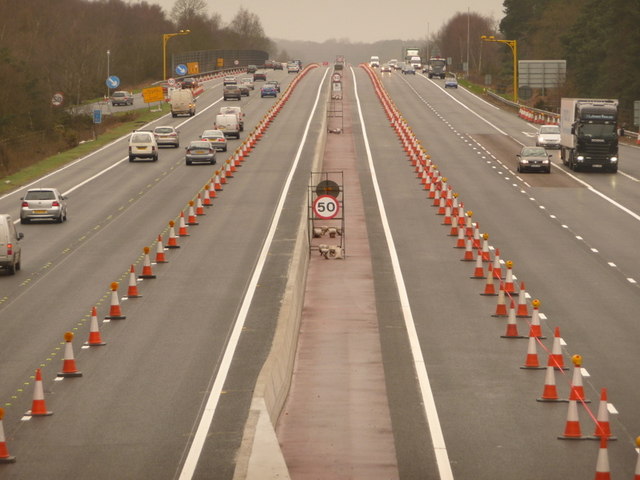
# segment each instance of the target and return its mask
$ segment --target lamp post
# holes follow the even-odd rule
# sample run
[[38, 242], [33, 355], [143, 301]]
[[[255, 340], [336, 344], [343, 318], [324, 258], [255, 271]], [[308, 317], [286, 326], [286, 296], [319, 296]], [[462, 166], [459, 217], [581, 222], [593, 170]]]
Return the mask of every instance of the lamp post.
[[166, 44], [169, 39], [175, 36], [184, 35], [188, 35], [190, 32], [190, 30], [180, 30], [179, 32], [167, 34], [163, 34], [163, 45], [162, 43], [163, 49], [163, 80], [167, 80], [166, 65]]
[[106, 81], [107, 89], [107, 99], [109, 98], [110, 94], [110, 89], [108, 85], [108, 81], [110, 74], [110, 52], [109, 48], [106, 52], [107, 56], [107, 83]]
[[497, 42], [507, 44], [511, 48], [513, 56], [513, 99], [514, 103], [518, 103], [518, 83], [517, 44], [517, 40], [509, 40], [497, 39], [493, 36], [482, 35], [480, 40], [491, 42]]

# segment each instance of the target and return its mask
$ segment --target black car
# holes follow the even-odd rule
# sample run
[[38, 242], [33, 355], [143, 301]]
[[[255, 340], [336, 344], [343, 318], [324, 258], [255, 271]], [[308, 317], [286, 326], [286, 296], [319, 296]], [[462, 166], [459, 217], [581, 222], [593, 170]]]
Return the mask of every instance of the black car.
[[193, 78], [186, 78], [181, 81], [181, 86], [184, 90], [188, 88], [192, 89], [197, 87], [197, 81]]
[[534, 171], [540, 171], [546, 173], [551, 173], [551, 155], [547, 153], [543, 147], [526, 146], [522, 148], [520, 153], [516, 155], [518, 163], [517, 172]]

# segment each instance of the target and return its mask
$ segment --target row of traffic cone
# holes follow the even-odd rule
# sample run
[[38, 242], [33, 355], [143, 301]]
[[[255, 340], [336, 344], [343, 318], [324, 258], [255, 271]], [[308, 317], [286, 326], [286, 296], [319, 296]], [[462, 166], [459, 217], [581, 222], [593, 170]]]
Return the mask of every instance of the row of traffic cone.
[[[387, 94], [378, 78], [368, 66], [364, 65], [370, 77], [391, 125], [397, 132], [401, 145], [429, 199], [433, 201], [432, 206], [437, 207], [437, 214], [445, 216], [442, 224], [450, 227], [449, 235], [457, 238], [455, 248], [464, 249], [462, 261], [476, 261], [471, 279], [486, 279], [484, 291], [480, 295], [499, 297], [494, 317], [507, 317], [507, 330], [503, 338], [528, 338], [527, 354], [522, 369], [545, 370], [545, 383], [540, 402], [568, 402], [569, 408], [565, 430], [559, 439], [594, 439], [602, 440], [596, 470], [596, 479], [610, 479], [606, 448], [607, 442], [615, 439], [610, 430], [606, 389], [602, 389], [595, 430], [593, 436], [583, 436], [580, 429], [576, 403], [589, 404], [584, 392], [581, 369], [582, 359], [578, 354], [572, 358], [574, 369], [568, 399], [561, 399], [558, 395], [555, 383], [555, 370], [565, 371], [559, 327], [555, 329], [553, 344], [546, 367], [540, 364], [537, 354], [537, 346], [543, 338], [540, 323], [539, 300], [533, 300], [531, 304], [533, 311], [529, 312], [524, 282], [516, 283], [512, 270], [513, 262], [505, 261], [506, 275], [502, 278], [498, 249], [492, 264], [487, 234], [480, 235], [478, 223], [472, 221], [473, 211], [465, 212], [463, 204], [452, 190], [451, 186], [421, 146]], [[518, 335], [516, 318], [531, 318], [528, 336]], [[640, 480], [640, 460], [639, 456], [635, 479]], [[495, 289], [494, 280], [499, 280], [499, 292]], [[484, 272], [484, 263], [488, 264], [487, 273]], [[640, 447], [640, 436], [636, 441]], [[507, 297], [510, 305], [507, 310]]]

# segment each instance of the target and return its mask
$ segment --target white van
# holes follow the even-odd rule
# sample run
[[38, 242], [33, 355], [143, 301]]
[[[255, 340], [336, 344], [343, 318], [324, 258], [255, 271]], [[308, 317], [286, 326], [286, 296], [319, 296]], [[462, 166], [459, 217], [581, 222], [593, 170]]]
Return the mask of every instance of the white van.
[[240, 126], [237, 114], [234, 113], [230, 114], [218, 114], [216, 117], [214, 128], [222, 131], [225, 137], [231, 137], [240, 138]]
[[376, 68], [380, 67], [380, 61], [378, 56], [371, 56], [369, 64], [371, 67]]
[[237, 115], [238, 120], [239, 124], [239, 129], [241, 132], [244, 131], [244, 114], [242, 111], [241, 107], [237, 106], [224, 106], [220, 108], [219, 114], [233, 114]]
[[6, 269], [11, 276], [21, 269], [21, 250], [20, 241], [23, 237], [23, 233], [18, 233], [10, 215], [6, 214], [0, 214], [0, 268]]
[[169, 103], [170, 103], [172, 116], [175, 117], [178, 115], [187, 115], [191, 116], [195, 115], [196, 108], [195, 105], [195, 100], [191, 89], [175, 89], [170, 92]]

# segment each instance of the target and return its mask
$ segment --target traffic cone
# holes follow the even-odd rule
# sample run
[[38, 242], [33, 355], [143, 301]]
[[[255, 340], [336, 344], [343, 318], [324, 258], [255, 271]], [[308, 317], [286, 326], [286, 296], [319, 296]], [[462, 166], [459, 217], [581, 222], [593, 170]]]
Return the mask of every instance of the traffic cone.
[[10, 456], [6, 442], [3, 424], [3, 420], [5, 412], [3, 408], [0, 407], [0, 464], [15, 463], [16, 460], [15, 456]]
[[104, 317], [105, 319], [116, 320], [126, 319], [126, 316], [122, 315], [121, 308], [119, 302], [117, 288], [118, 290], [119, 282], [112, 282], [110, 286], [111, 290], [111, 301], [109, 315]]
[[202, 194], [198, 193], [196, 201], [196, 209], [195, 213], [197, 217], [198, 216], [205, 215], [204, 207], [202, 201], [201, 195]]
[[211, 199], [213, 199], [217, 197], [215, 182], [214, 178], [213, 177], [210, 181], [209, 186], [209, 195]]
[[548, 358], [548, 365], [561, 370], [565, 370], [564, 361], [563, 356], [561, 350], [561, 343], [560, 330], [557, 326], [554, 333], [554, 341], [552, 346], [552, 350]]
[[446, 198], [443, 196], [441, 196], [439, 202], [438, 209], [436, 214], [439, 215], [445, 215], [446, 211]]
[[586, 438], [582, 436], [580, 426], [578, 413], [577, 404], [575, 400], [569, 400], [569, 403], [567, 417], [564, 434], [557, 437], [558, 439], [577, 440], [581, 440]]
[[569, 400], [565, 399], [560, 399], [557, 390], [555, 380], [555, 369], [551, 366], [546, 366], [545, 383], [543, 392], [541, 397], [536, 399], [537, 401], [542, 402], [565, 402]]
[[504, 285], [505, 285], [504, 289], [506, 293], [513, 295], [516, 293], [514, 284], [512, 268], [513, 264], [512, 260], [505, 263], [507, 270]]
[[156, 244], [156, 253], [155, 262], [156, 264], [161, 263], [168, 263], [165, 256], [164, 249], [162, 241], [162, 235], [158, 235], [157, 241]]
[[223, 185], [227, 184], [226, 171], [226, 166], [224, 166], [220, 171], [220, 183]]
[[584, 403], [590, 403], [590, 400], [586, 399], [583, 385], [581, 368], [582, 364], [582, 359], [581, 355], [572, 355], [572, 362], [574, 366], [573, 371], [571, 387], [571, 391], [569, 399], [572, 400], [580, 401]]
[[527, 353], [524, 365], [519, 368], [524, 369], [534, 369], [538, 370], [544, 369], [548, 368], [540, 365], [537, 352], [537, 340], [534, 336], [529, 336], [528, 346]]
[[490, 263], [488, 266], [488, 270], [486, 278], [485, 287], [484, 291], [479, 295], [488, 296], [493, 296], [497, 295], [494, 284], [494, 278], [492, 270], [492, 266]]
[[465, 252], [461, 261], [474, 261], [473, 254], [472, 240], [468, 237], [466, 240]]
[[446, 204], [445, 209], [443, 221], [441, 224], [447, 226], [452, 225], [451, 206], [447, 205]]
[[475, 222], [477, 223], [474, 223], [473, 238], [473, 248], [478, 249], [482, 248], [481, 247], [480, 236], [479, 223]]
[[484, 274], [484, 272], [482, 260], [482, 256], [480, 250], [479, 250], [477, 255], [476, 258], [476, 263], [473, 275], [469, 277], [475, 279], [485, 279], [486, 277]]
[[208, 184], [204, 186], [203, 195], [203, 200], [202, 202], [204, 207], [209, 207], [213, 205], [211, 200], [210, 189], [211, 188], [209, 184]]
[[527, 304], [526, 299], [526, 293], [525, 286], [524, 282], [520, 282], [519, 288], [520, 288], [518, 296], [518, 305], [516, 313], [516, 317], [521, 318], [530, 318], [531, 316], [529, 313]]
[[175, 228], [174, 227], [175, 223], [172, 219], [169, 223], [170, 230], [168, 239], [167, 248], [171, 249], [180, 248], [180, 245], [178, 245], [178, 239], [175, 232]]
[[472, 237], [473, 235], [474, 225], [472, 221], [473, 212], [470, 210], [466, 212], [465, 232], [465, 236], [468, 237]]
[[519, 335], [517, 328], [515, 313], [515, 305], [512, 299], [509, 311], [507, 325], [505, 334], [500, 337], [503, 338], [511, 338], [509, 339], [518, 338], [528, 338], [523, 336]]
[[454, 248], [465, 248], [466, 246], [466, 240], [464, 234], [464, 232], [462, 228], [458, 228], [457, 238], [457, 242]]
[[102, 341], [99, 329], [97, 318], [97, 310], [95, 306], [92, 308], [89, 337], [85, 345], [92, 346], [102, 346], [107, 344]]
[[499, 291], [497, 297], [497, 301], [496, 310], [494, 314], [491, 315], [494, 317], [504, 317], [508, 315], [505, 299], [504, 282], [500, 281], [499, 287]]
[[62, 377], [77, 377], [82, 376], [82, 373], [77, 369], [73, 352], [73, 347], [72, 342], [74, 335], [72, 332], [66, 332], [64, 336], [65, 340], [65, 350], [63, 364], [63, 368], [61, 372], [57, 373], [57, 376]]
[[502, 276], [501, 266], [500, 259], [500, 253], [499, 249], [496, 249], [494, 253], [493, 272], [494, 276], [497, 278], [501, 278]]
[[222, 189], [222, 182], [220, 176], [220, 170], [216, 170], [215, 174], [214, 183], [213, 181], [214, 187], [214, 191], [221, 191]]
[[611, 480], [608, 454], [607, 445], [607, 438], [602, 436], [600, 447], [597, 458], [595, 480]]
[[607, 394], [606, 388], [601, 388], [601, 397], [598, 410], [594, 435], [591, 438], [596, 440], [605, 437], [609, 440], [617, 440], [617, 438], [611, 434], [609, 416]]
[[198, 225], [199, 223], [197, 220], [196, 215], [194, 209], [194, 203], [191, 199], [191, 201], [189, 201], [189, 205], [187, 223], [189, 226]]
[[178, 236], [189, 236], [189, 234], [187, 230], [187, 226], [185, 222], [185, 218], [184, 213], [185, 212], [181, 211], [180, 216], [178, 234]]
[[539, 310], [540, 302], [537, 298], [532, 301], [533, 312], [532, 315], [532, 319], [530, 325], [530, 335], [540, 339], [547, 338], [542, 335], [540, 322], [539, 317]]
[[137, 285], [137, 280], [135, 272], [135, 268], [133, 263], [130, 268], [129, 282], [127, 294], [127, 298], [137, 298], [141, 296], [138, 292]]
[[[153, 273], [149, 255], [150, 248], [146, 246], [143, 248], [144, 256], [143, 267], [141, 275], [138, 276], [138, 278], [145, 279], [153, 279], [157, 277]], [[132, 268], [133, 270], [133, 265]]]
[[31, 410], [27, 411], [24, 415], [31, 416], [48, 416], [53, 414], [53, 412], [47, 409], [46, 404], [44, 397], [44, 392], [42, 380], [41, 369], [36, 369], [33, 398]]
[[490, 254], [488, 242], [489, 234], [485, 233], [482, 236], [482, 249], [481, 253], [482, 261], [484, 262], [488, 262], [492, 259], [490, 259]]

